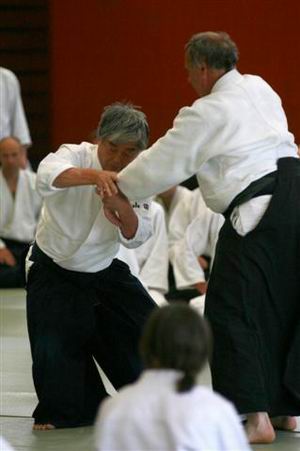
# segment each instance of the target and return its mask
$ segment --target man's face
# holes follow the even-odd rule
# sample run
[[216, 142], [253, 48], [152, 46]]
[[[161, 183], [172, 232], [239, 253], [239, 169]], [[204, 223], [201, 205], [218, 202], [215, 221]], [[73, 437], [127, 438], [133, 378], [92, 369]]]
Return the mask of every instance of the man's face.
[[110, 141], [105, 139], [101, 139], [98, 148], [98, 157], [100, 161], [101, 165], [104, 170], [119, 172], [124, 168], [132, 161], [137, 157], [140, 151], [135, 143], [131, 142], [126, 143], [122, 144], [115, 144]]
[[14, 171], [18, 170], [20, 168], [22, 161], [22, 149], [19, 143], [11, 139], [7, 139], [1, 144], [0, 149], [0, 160], [3, 170]]
[[199, 96], [200, 97], [202, 97], [208, 94], [209, 94], [210, 90], [208, 87], [207, 72], [207, 67], [205, 63], [202, 64], [198, 66], [192, 66], [189, 62], [187, 56], [185, 58], [185, 67], [188, 73], [188, 81]]

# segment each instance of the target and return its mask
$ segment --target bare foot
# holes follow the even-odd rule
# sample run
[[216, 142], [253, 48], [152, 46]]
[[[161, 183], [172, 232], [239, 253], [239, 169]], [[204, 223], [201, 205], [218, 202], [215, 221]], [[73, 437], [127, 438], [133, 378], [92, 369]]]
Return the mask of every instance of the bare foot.
[[252, 413], [247, 415], [247, 422], [245, 426], [245, 430], [249, 443], [254, 444], [265, 444], [274, 442], [275, 436], [275, 432], [273, 428], [272, 424], [268, 415], [266, 412], [258, 412]]
[[279, 417], [275, 417], [271, 418], [272, 425], [273, 425], [275, 429], [285, 430], [288, 431], [292, 431], [296, 429], [297, 427], [297, 422], [295, 417], [289, 416], [277, 416]]
[[51, 430], [55, 429], [55, 425], [54, 427], [52, 424], [34, 424], [33, 426], [33, 430], [35, 431], [39, 430], [37, 431]]

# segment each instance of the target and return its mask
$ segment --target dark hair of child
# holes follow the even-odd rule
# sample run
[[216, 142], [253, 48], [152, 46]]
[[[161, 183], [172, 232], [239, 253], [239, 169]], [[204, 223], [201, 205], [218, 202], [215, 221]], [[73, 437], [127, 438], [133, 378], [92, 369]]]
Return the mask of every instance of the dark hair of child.
[[210, 356], [211, 352], [212, 340], [210, 330], [206, 320], [199, 315], [196, 310], [181, 302], [174, 303], [154, 310], [150, 316], [145, 326], [143, 335], [140, 342], [140, 350], [144, 364], [147, 369], [172, 369], [181, 371], [184, 374], [177, 384], [177, 392], [183, 392], [189, 391], [195, 384], [197, 375], [206, 364]]

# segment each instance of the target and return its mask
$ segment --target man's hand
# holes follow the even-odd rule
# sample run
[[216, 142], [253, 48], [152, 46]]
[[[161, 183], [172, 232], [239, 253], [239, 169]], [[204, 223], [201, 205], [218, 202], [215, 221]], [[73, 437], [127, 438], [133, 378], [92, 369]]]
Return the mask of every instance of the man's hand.
[[122, 223], [122, 222], [119, 215], [118, 210], [122, 204], [122, 200], [120, 199], [121, 193], [116, 194], [111, 196], [108, 196], [105, 192], [102, 196], [97, 188], [97, 192], [100, 196], [102, 198], [104, 213], [106, 217], [110, 222], [118, 227], [121, 227]]
[[203, 256], [199, 256], [198, 259], [198, 261], [201, 267], [204, 271], [208, 269], [208, 266], [209, 268], [208, 262]]
[[208, 286], [207, 282], [199, 282], [194, 285], [195, 287], [201, 295], [205, 294], [207, 291], [207, 284]]
[[105, 207], [116, 211], [119, 211], [125, 208], [127, 208], [131, 205], [128, 199], [121, 191], [117, 191], [114, 195], [110, 195], [110, 196], [105, 193], [102, 197], [100, 193], [99, 193], [102, 198], [102, 201]]
[[15, 266], [17, 262], [16, 262], [15, 258], [11, 252], [8, 248], [4, 248], [0, 249], [0, 262], [1, 264], [5, 264], [11, 267]]
[[137, 230], [138, 226], [138, 219], [131, 204], [126, 196], [119, 190], [117, 195], [109, 195], [107, 194], [101, 195], [104, 209], [104, 213], [107, 219], [113, 224], [120, 228], [122, 234], [125, 238], [129, 239], [133, 238]]
[[103, 204], [105, 216], [110, 222], [121, 228], [122, 222], [120, 218], [120, 214], [126, 209], [131, 208], [131, 204], [125, 195], [119, 191], [118, 193], [110, 196], [106, 193], [101, 195], [99, 190], [97, 188], [97, 193], [101, 196]]
[[116, 184], [118, 175], [116, 172], [110, 171], [99, 171], [96, 178], [96, 191], [101, 197], [101, 198], [113, 196], [118, 194], [118, 188]]

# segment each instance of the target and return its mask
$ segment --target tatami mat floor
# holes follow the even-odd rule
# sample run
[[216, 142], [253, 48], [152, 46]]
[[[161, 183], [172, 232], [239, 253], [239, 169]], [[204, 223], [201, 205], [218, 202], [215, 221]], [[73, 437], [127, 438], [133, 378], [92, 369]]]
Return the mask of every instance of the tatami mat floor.
[[[0, 432], [16, 451], [94, 451], [93, 438], [93, 427], [70, 429], [65, 429], [43, 432], [33, 432], [31, 414], [36, 403], [36, 398], [31, 377], [31, 359], [26, 327], [25, 294], [24, 290], [0, 290], [0, 391]], [[300, 421], [298, 421], [299, 433], [278, 433], [276, 441], [271, 445], [257, 445], [252, 449], [263, 451], [300, 451]], [[203, 376], [201, 382], [206, 384], [210, 384], [210, 376], [208, 370]], [[112, 388], [107, 384], [108, 390], [112, 392]]]

